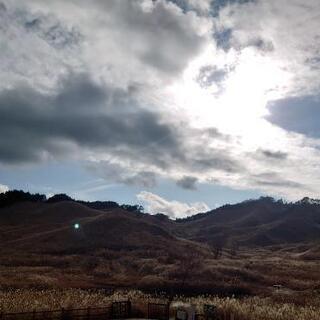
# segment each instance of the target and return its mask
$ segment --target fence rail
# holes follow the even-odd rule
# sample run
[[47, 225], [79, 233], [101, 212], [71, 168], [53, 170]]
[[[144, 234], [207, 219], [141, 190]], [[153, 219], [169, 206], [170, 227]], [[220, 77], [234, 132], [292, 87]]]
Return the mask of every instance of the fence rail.
[[167, 320], [169, 320], [169, 304], [157, 303], [148, 303], [148, 319]]
[[[93, 307], [73, 309], [64, 309], [45, 311], [22, 312], [10, 313], [0, 313], [0, 320], [96, 320], [127, 319], [134, 318], [135, 314], [132, 311], [132, 305], [130, 301], [119, 301], [111, 303], [109, 306], [99, 307]], [[169, 304], [155, 303], [148, 303], [147, 309], [147, 313], [139, 317], [140, 318], [162, 320], [170, 320], [170, 311]], [[194, 319], [197, 320], [241, 320], [235, 316], [233, 313], [227, 312], [223, 312], [211, 309], [209, 310], [205, 305], [203, 313], [196, 313]]]
[[104, 319], [112, 319], [112, 313], [109, 306], [107, 307], [98, 307], [94, 308], [88, 307], [89, 308], [69, 309], [64, 309], [45, 311], [22, 312], [14, 313], [0, 313], [0, 319], [3, 320], [43, 320], [47, 319], [53, 320], [57, 319], [58, 320], [81, 319], [85, 320]]

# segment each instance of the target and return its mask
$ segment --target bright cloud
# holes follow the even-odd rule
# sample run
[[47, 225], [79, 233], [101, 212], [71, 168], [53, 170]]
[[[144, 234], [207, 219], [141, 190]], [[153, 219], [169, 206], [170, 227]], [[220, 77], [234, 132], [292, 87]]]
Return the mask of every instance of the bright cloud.
[[3, 193], [9, 190], [9, 187], [5, 185], [0, 184], [0, 193]]
[[153, 214], [161, 213], [165, 214], [174, 219], [177, 218], [181, 218], [196, 214], [202, 212], [206, 212], [210, 210], [210, 209], [206, 204], [202, 202], [190, 203], [190, 204], [177, 201], [169, 201], [157, 195], [150, 192], [142, 191], [136, 196], [139, 200], [146, 204], [146, 211]]

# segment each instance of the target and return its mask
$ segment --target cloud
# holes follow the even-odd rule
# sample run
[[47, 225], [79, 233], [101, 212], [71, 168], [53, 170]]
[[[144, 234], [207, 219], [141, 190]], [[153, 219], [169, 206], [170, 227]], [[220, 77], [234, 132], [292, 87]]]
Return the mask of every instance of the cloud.
[[55, 86], [58, 79], [70, 69], [75, 69], [80, 67], [81, 61], [77, 58], [81, 41], [80, 32], [75, 28], [69, 26], [51, 14], [47, 14], [35, 13], [30, 10], [25, 9], [23, 5], [19, 5], [14, 1], [5, 1], [6, 5], [2, 3], [0, 11], [0, 37], [2, 45], [1, 49], [0, 56], [2, 62], [0, 68], [0, 89], [5, 88], [11, 88], [20, 83], [30, 83], [39, 90], [46, 90], [51, 89]]
[[[59, 88], [52, 94], [39, 92], [28, 85], [0, 91], [0, 162], [8, 165], [40, 162], [52, 159], [70, 158], [88, 162], [87, 167], [109, 180], [131, 185], [154, 186], [156, 182], [156, 176], [160, 175], [176, 179], [192, 171], [199, 175], [207, 175], [210, 170], [229, 173], [242, 170], [241, 165], [228, 151], [208, 145], [204, 150], [203, 145], [209, 138], [213, 141], [228, 141], [229, 137], [221, 133], [214, 128], [198, 129], [190, 127], [187, 123], [182, 127], [177, 123], [166, 118], [165, 114], [149, 110], [148, 106], [142, 105], [139, 99], [139, 88], [130, 87], [126, 90], [102, 86], [98, 84], [86, 74], [69, 74], [67, 78], [61, 79]], [[198, 177], [181, 179], [178, 184], [186, 188], [193, 188]]]
[[198, 180], [196, 177], [188, 176], [184, 176], [184, 177], [177, 181], [177, 185], [183, 188], [184, 189], [192, 190], [196, 190], [196, 184]]
[[151, 188], [156, 186], [156, 175], [154, 172], [141, 170], [142, 171], [137, 170], [133, 170], [125, 166], [121, 166], [120, 164], [106, 161], [99, 161], [98, 163], [92, 162], [88, 162], [86, 167], [100, 177], [101, 177], [107, 181], [113, 181], [124, 184], [129, 185], [138, 186], [146, 188]]
[[290, 189], [297, 189], [306, 188], [303, 185], [294, 181], [281, 178], [281, 177], [278, 173], [274, 172], [266, 172], [259, 174], [253, 175], [253, 179], [254, 183], [263, 187], [282, 187]]
[[289, 155], [285, 152], [279, 151], [274, 151], [261, 149], [260, 151], [262, 155], [270, 159], [283, 160], [285, 160], [288, 156]]
[[9, 187], [5, 185], [0, 184], [0, 193], [3, 193], [9, 190]]
[[201, 212], [205, 212], [211, 210], [205, 203], [201, 202], [192, 203], [190, 204], [177, 201], [169, 201], [157, 195], [150, 192], [142, 191], [136, 196], [139, 200], [144, 202], [147, 206], [147, 211], [153, 214], [159, 213], [163, 213], [167, 215], [171, 218], [181, 218], [196, 214]]
[[[70, 1], [56, 0], [45, 4], [39, 0], [33, 0], [23, 4], [17, 1], [10, 1], [10, 8], [19, 8], [19, 13], [23, 7], [26, 15], [32, 13], [32, 18], [25, 21], [36, 24], [36, 28], [29, 28], [27, 36], [33, 32], [33, 37], [38, 39], [38, 46], [43, 47], [41, 40], [52, 43], [52, 38], [59, 34], [61, 44], [77, 43], [78, 47], [72, 56], [79, 68], [86, 68], [98, 78], [103, 79], [107, 82], [125, 86], [130, 82], [146, 82], [146, 78], [155, 84], [169, 81], [181, 74], [186, 67], [204, 48], [209, 40], [208, 33], [212, 27], [212, 22], [206, 17], [200, 17], [193, 11], [183, 12], [179, 6], [164, 0], [154, 1], [143, 1], [139, 0], [125, 1], [110, 1], [92, 0], [89, 6], [86, 0]], [[44, 23], [35, 23], [34, 21], [46, 21], [48, 16], [56, 16], [59, 20], [49, 26]], [[62, 33], [55, 30], [56, 26], [70, 26]], [[53, 49], [47, 53], [49, 58], [58, 54]], [[19, 46], [14, 40], [12, 45]], [[24, 34], [20, 29], [19, 34]]]
[[227, 40], [228, 48], [232, 48], [240, 52], [246, 48], [251, 47], [264, 56], [268, 56], [277, 62], [279, 68], [290, 74], [290, 77], [280, 88], [276, 81], [274, 90], [279, 91], [283, 94], [288, 95], [302, 95], [317, 92], [320, 84], [320, 80], [317, 74], [320, 61], [317, 59], [319, 54], [319, 23], [318, 19], [320, 7], [317, 0], [310, 0], [306, 6], [303, 1], [290, 2], [283, 0], [275, 1], [268, 0], [264, 1], [242, 1], [242, 5], [237, 1], [227, 1], [231, 4], [220, 8], [219, 15], [216, 20], [216, 29], [222, 32], [228, 32], [227, 36], [221, 37]]
[[167, 150], [177, 148], [177, 143], [170, 127], [161, 121], [160, 117], [152, 112], [141, 108], [128, 91], [107, 88], [103, 90], [97, 85], [85, 74], [71, 75], [61, 83], [61, 90], [53, 95], [40, 93], [29, 87], [18, 87], [0, 92], [0, 161], [7, 163], [22, 162], [41, 160], [47, 155], [67, 154], [74, 151], [72, 145], [85, 149], [100, 149], [101, 152], [113, 150], [123, 151], [127, 148], [132, 148], [138, 151], [149, 146], [152, 148], [152, 142], [161, 140], [154, 149], [157, 155], [163, 147]]
[[217, 90], [216, 95], [219, 96], [223, 92], [224, 88], [224, 83], [230, 71], [226, 68], [218, 68], [217, 66], [213, 66], [207, 65], [209, 66], [204, 66], [200, 69], [196, 80], [202, 88], [209, 88], [213, 86], [216, 86]]
[[236, 5], [249, 3], [256, 0], [214, 0], [211, 2], [212, 10], [212, 14], [216, 16], [217, 15], [220, 13], [220, 10], [233, 4], [238, 4]]
[[184, 11], [193, 11], [193, 10], [201, 14], [207, 14], [209, 13], [211, 8], [211, 4], [212, 0], [168, 0], [178, 6]]

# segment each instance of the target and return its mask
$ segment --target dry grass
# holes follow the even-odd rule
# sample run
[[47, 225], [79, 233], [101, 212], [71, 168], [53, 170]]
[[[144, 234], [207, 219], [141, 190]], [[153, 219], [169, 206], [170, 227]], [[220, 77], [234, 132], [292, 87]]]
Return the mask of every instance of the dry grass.
[[0, 288], [35, 288], [39, 289], [62, 288], [92, 288], [119, 287], [149, 289], [157, 288], [161, 289], [182, 287], [182, 281], [184, 289], [190, 288], [191, 292], [219, 294], [238, 294], [268, 296], [279, 294], [272, 285], [278, 284], [283, 286], [287, 296], [293, 297], [310, 295], [320, 289], [320, 260], [304, 260], [291, 253], [265, 251], [240, 251], [237, 256], [232, 258], [226, 253], [218, 261], [210, 256], [200, 256], [192, 257], [196, 262], [190, 264], [190, 257], [180, 256], [176, 253], [139, 251], [126, 251], [120, 252], [102, 249], [88, 254], [54, 254], [28, 254], [12, 252], [0, 256]]
[[[272, 251], [262, 250], [238, 252], [237, 257], [231, 257], [226, 251], [219, 261], [209, 256], [195, 256], [196, 263], [190, 264], [190, 270], [181, 267], [186, 263], [188, 257], [179, 256], [176, 252], [126, 251], [120, 252], [102, 249], [91, 253], [70, 255], [66, 254], [33, 254], [13, 253], [0, 257], [0, 310], [5, 312], [87, 307], [108, 305], [112, 301], [129, 297], [136, 306], [142, 310], [147, 301], [161, 298], [145, 294], [138, 291], [118, 292], [112, 295], [107, 295], [98, 288], [140, 288], [145, 290], [165, 289], [171, 292], [183, 289], [188, 294], [208, 292], [211, 296], [197, 296], [189, 298], [175, 296], [176, 301], [186, 300], [195, 304], [200, 312], [204, 303], [214, 303], [221, 312], [233, 312], [241, 320], [294, 320], [298, 319], [307, 320], [320, 319], [320, 260], [303, 259], [294, 252]], [[280, 289], [273, 288], [274, 284], [283, 285]], [[240, 295], [231, 298], [233, 292]]]
[[[55, 290], [25, 290], [15, 290], [4, 292], [0, 292], [0, 310], [3, 312], [11, 312], [39, 310], [51, 310], [63, 308], [84, 308], [90, 306], [107, 306], [113, 301], [127, 299], [131, 300], [135, 308], [142, 308], [150, 300], [163, 301], [163, 297], [147, 295], [139, 291], [117, 292], [111, 295], [106, 295], [100, 291], [88, 291], [77, 289]], [[211, 296], [202, 296], [187, 298], [180, 296], [176, 296], [173, 302], [182, 301], [192, 303], [201, 312], [204, 304], [215, 304], [220, 312], [233, 313], [237, 319], [256, 320], [319, 320], [320, 308], [320, 303], [315, 298], [312, 305], [304, 306], [299, 306], [287, 303], [275, 303], [272, 299], [255, 297], [239, 299], [233, 298], [222, 298]]]

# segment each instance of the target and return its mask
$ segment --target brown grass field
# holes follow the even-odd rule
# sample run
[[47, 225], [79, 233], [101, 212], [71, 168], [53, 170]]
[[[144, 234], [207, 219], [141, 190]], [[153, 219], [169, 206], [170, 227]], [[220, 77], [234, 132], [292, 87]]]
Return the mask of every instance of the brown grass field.
[[[55, 289], [39, 290], [22, 289], [20, 290], [0, 291], [0, 311], [3, 312], [55, 310], [63, 308], [67, 309], [92, 307], [107, 306], [113, 301], [128, 299], [133, 303], [134, 311], [137, 314], [145, 312], [146, 303], [150, 301], [161, 302], [167, 301], [163, 297], [155, 296], [132, 290], [126, 292], [118, 291], [108, 295], [100, 291], [90, 291], [78, 289], [71, 289], [59, 290]], [[200, 313], [204, 304], [214, 304], [217, 308], [218, 312], [222, 314], [233, 314], [237, 320], [318, 320], [320, 312], [320, 298], [310, 300], [311, 304], [303, 306], [290, 303], [285, 303], [275, 302], [272, 298], [250, 297], [239, 298], [231, 297], [221, 297], [206, 295], [191, 297], [175, 296], [172, 303], [179, 301], [188, 302], [195, 305], [198, 312]]]
[[[123, 252], [107, 250], [101, 250], [91, 254], [55, 255], [21, 254], [2, 255], [0, 271], [0, 308], [2, 312], [25, 311], [94, 306], [107, 305], [110, 301], [128, 297], [138, 304], [156, 297], [162, 289], [168, 293], [176, 293], [174, 300], [188, 300], [197, 305], [198, 309], [206, 302], [214, 303], [222, 311], [231, 311], [241, 319], [263, 320], [268, 319], [320, 319], [320, 261], [298, 253], [298, 248], [291, 252], [287, 251], [255, 250], [239, 251], [233, 256], [227, 251], [218, 259], [208, 256], [178, 256], [168, 252]], [[150, 294], [132, 290], [138, 288]], [[177, 296], [179, 291], [186, 296]], [[206, 291], [208, 295], [198, 295]]]

